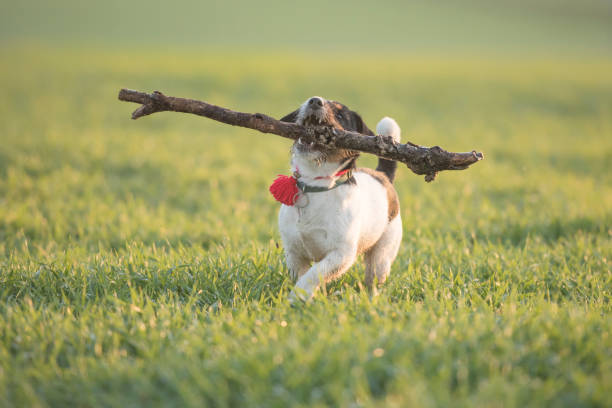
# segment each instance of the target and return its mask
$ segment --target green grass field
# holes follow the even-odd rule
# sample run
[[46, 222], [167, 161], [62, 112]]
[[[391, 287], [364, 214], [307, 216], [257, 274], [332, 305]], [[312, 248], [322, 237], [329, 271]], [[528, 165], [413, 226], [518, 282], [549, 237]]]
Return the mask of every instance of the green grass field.
[[[405, 58], [384, 69], [377, 65], [331, 58], [315, 62], [306, 56], [175, 55], [169, 62], [148, 54], [59, 52], [31, 49], [12, 53], [2, 69], [0, 172], [0, 404], [7, 406], [203, 406], [375, 406], [610, 406], [612, 379], [611, 298], [612, 222], [612, 65], [607, 61], [559, 64], [554, 61], [498, 62]], [[276, 226], [277, 205], [266, 190], [275, 174], [287, 172], [289, 141], [180, 114], [160, 114], [134, 122], [128, 116], [135, 106], [115, 100], [120, 86], [151, 90], [161, 86], [169, 94], [196, 97], [237, 109], [281, 115], [313, 93], [339, 99], [358, 110], [372, 127], [383, 114], [394, 116], [403, 128], [403, 139], [457, 150], [482, 149], [487, 159], [467, 171], [442, 173], [431, 185], [402, 167], [396, 183], [401, 199], [405, 238], [390, 278], [379, 296], [372, 299], [361, 288], [364, 267], [360, 264], [307, 307], [291, 308], [285, 300], [292, 285], [286, 274]], [[373, 165], [375, 158], [363, 157], [362, 164]]]
[[[322, 51], [308, 46], [307, 27], [321, 13], [315, 8], [304, 11], [305, 17], [254, 30], [247, 41], [237, 27], [260, 27], [252, 18], [277, 5], [279, 15], [291, 14], [279, 1], [264, 0], [267, 9], [248, 5], [226, 26], [227, 5], [189, 2], [192, 12], [165, 4], [156, 9], [133, 3], [108, 2], [110, 9], [63, 0], [50, 4], [29, 0], [5, 5], [0, 17], [0, 290], [0, 407], [256, 406], [439, 407], [612, 407], [612, 99], [611, 8], [604, 2], [539, 1], [503, 9], [472, 0], [469, 8], [437, 10], [442, 6], [385, 5], [369, 16], [365, 2], [357, 2], [354, 18], [342, 21], [313, 33], [315, 41], [331, 40], [335, 47]], [[363, 288], [362, 261], [308, 305], [291, 308], [286, 299], [291, 289], [276, 224], [278, 206], [266, 189], [275, 176], [288, 171], [290, 141], [186, 115], [165, 112], [135, 121], [128, 119], [135, 106], [116, 100], [122, 87], [196, 98], [238, 110], [283, 116], [312, 94], [339, 100], [361, 113], [370, 127], [387, 114], [402, 126], [403, 140], [458, 151], [481, 150], [486, 159], [463, 172], [442, 172], [431, 185], [402, 166], [396, 181], [405, 236], [389, 280], [373, 299]], [[363, 26], [387, 18], [393, 26], [365, 32]], [[346, 1], [329, 6], [337, 15], [346, 12]], [[363, 156], [359, 164], [374, 167], [376, 158]], [[473, 48], [453, 49], [451, 40]], [[496, 27], [499, 35], [486, 37]]]

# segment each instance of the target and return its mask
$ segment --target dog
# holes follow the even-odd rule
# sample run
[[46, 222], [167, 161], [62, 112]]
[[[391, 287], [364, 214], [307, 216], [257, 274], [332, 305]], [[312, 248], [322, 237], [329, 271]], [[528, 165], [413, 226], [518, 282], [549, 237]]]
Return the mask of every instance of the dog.
[[[402, 237], [402, 225], [398, 197], [393, 185], [397, 162], [380, 158], [376, 170], [355, 167], [359, 152], [316, 144], [307, 144], [298, 139], [291, 148], [291, 167], [296, 184], [299, 189], [294, 198], [296, 202], [281, 205], [279, 213], [279, 228], [288, 270], [296, 284], [289, 297], [292, 303], [298, 299], [306, 301], [313, 297], [320, 285], [337, 279], [352, 266], [360, 254], [364, 254], [366, 267], [365, 282], [368, 289], [373, 291], [387, 279], [392, 263], [397, 255]], [[279, 120], [306, 126], [322, 125], [373, 136], [373, 132], [366, 126], [361, 116], [341, 103], [314, 96], [305, 101], [298, 109]], [[378, 135], [391, 137], [396, 142], [400, 142], [400, 128], [393, 119], [385, 117], [377, 124], [376, 131]]]

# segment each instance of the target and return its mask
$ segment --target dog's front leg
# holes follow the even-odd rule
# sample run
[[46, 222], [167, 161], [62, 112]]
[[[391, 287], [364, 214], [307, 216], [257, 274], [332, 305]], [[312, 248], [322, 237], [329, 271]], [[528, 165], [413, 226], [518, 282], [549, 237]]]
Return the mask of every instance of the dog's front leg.
[[346, 272], [355, 261], [357, 252], [356, 248], [347, 248], [330, 251], [321, 261], [316, 263], [302, 276], [298, 280], [295, 287], [292, 291], [289, 297], [290, 301], [293, 302], [298, 299], [306, 301], [312, 298], [321, 283], [326, 283], [340, 276]]
[[307, 272], [310, 266], [310, 261], [296, 251], [289, 250], [286, 251], [286, 263], [291, 279], [295, 282]]

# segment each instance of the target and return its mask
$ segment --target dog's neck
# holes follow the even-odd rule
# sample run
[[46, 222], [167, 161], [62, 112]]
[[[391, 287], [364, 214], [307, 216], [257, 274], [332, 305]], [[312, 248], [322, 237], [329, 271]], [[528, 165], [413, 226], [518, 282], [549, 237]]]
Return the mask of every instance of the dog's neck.
[[299, 174], [299, 180], [310, 186], [317, 187], [323, 187], [328, 188], [332, 187], [337, 179], [341, 177], [336, 174], [340, 171], [344, 169], [351, 159], [337, 162], [335, 161], [327, 161], [317, 152], [310, 152], [306, 153], [293, 151], [292, 156], [291, 165], [293, 174]]

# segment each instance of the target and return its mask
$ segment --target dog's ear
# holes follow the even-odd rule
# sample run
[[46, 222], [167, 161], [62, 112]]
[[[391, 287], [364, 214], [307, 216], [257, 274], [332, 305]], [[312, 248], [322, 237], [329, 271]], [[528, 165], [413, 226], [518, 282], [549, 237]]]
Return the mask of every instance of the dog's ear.
[[358, 132], [365, 135], [375, 135], [367, 126], [359, 114], [351, 110], [346, 106], [338, 102], [331, 102], [330, 106], [334, 112], [336, 118], [345, 130], [349, 130]]
[[361, 134], [373, 136], [374, 134], [367, 126], [359, 114], [353, 111], [349, 111], [349, 116], [352, 123], [357, 132], [361, 133]]
[[299, 110], [296, 110], [286, 115], [280, 119], [280, 121], [285, 122], [295, 123], [297, 119], [297, 117]]

